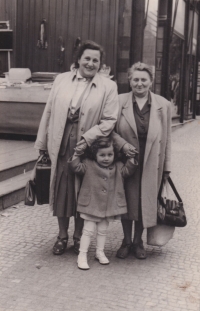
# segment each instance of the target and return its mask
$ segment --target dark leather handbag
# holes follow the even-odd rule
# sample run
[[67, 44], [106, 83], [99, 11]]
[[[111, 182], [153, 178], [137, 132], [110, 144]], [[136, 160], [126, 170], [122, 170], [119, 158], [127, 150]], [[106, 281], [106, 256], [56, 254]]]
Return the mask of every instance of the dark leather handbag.
[[172, 180], [169, 176], [167, 180], [167, 181], [171, 187], [178, 201], [170, 199], [161, 195], [162, 191], [165, 186], [163, 181], [162, 179], [161, 185], [158, 196], [158, 207], [157, 220], [158, 224], [159, 224], [178, 227], [185, 227], [187, 223], [186, 215], [184, 209], [182, 200], [176, 189]]
[[39, 160], [36, 165], [36, 175], [35, 179], [36, 187], [36, 191], [37, 203], [38, 205], [47, 204], [49, 203], [49, 191], [50, 183], [51, 165], [51, 161], [47, 153], [44, 153]]
[[30, 206], [34, 206], [35, 204], [35, 182], [33, 180], [29, 180], [26, 185], [25, 190], [25, 197], [24, 201], [25, 205]]

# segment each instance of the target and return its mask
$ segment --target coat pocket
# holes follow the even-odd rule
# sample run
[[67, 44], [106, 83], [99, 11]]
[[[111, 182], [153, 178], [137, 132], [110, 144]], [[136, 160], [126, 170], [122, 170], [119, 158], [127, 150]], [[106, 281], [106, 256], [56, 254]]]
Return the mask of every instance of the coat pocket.
[[117, 205], [120, 207], [125, 207], [127, 205], [125, 195], [123, 192], [118, 192], [117, 195]]
[[85, 188], [86, 189], [81, 189], [78, 199], [78, 204], [84, 206], [88, 206], [90, 202], [91, 198], [90, 190]]

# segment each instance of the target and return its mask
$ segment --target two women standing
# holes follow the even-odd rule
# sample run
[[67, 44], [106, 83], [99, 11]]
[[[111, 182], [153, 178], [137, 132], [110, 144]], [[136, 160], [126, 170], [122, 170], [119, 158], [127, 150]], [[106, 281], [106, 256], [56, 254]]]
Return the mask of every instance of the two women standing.
[[[60, 74], [55, 81], [42, 117], [35, 146], [40, 150], [48, 150], [52, 163], [50, 187], [50, 203], [54, 216], [58, 216], [59, 234], [53, 249], [54, 254], [63, 254], [67, 246], [69, 217], [75, 216], [74, 249], [78, 253], [83, 224], [83, 220], [76, 211], [76, 196], [80, 188], [80, 180], [70, 169], [68, 160], [74, 154], [74, 147], [78, 154], [82, 154], [86, 148], [91, 146], [98, 139], [109, 136], [116, 124], [115, 132], [113, 132], [113, 145], [119, 151], [123, 151], [127, 157], [134, 157], [138, 152], [138, 169], [123, 181], [127, 204], [127, 213], [121, 217], [124, 235], [123, 243], [117, 253], [118, 258], [126, 258], [132, 249], [137, 258], [142, 259], [147, 257], [142, 240], [143, 229], [156, 225], [157, 215], [157, 196], [163, 174], [168, 175], [170, 171], [170, 133], [171, 129], [170, 104], [167, 100], [160, 96], [153, 94], [150, 90], [153, 81], [153, 77], [150, 67], [142, 63], [138, 63], [132, 66], [129, 72], [129, 79], [132, 92], [120, 95], [118, 104], [117, 88], [114, 82], [102, 76], [98, 72], [102, 63], [103, 50], [99, 45], [88, 40], [80, 48], [77, 58], [75, 71]], [[132, 242], [132, 224], [135, 220], [135, 234]], [[98, 206], [93, 207], [98, 210]]]

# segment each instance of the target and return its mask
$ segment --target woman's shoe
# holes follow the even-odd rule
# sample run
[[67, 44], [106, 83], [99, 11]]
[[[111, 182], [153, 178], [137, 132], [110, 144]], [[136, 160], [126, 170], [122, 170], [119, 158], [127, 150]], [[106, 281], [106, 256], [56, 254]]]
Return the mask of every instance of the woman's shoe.
[[90, 268], [87, 261], [87, 253], [84, 253], [80, 252], [78, 256], [77, 265], [78, 263], [78, 268], [82, 270], [88, 270]]
[[131, 251], [131, 249], [132, 245], [130, 244], [126, 244], [124, 240], [123, 241], [121, 246], [118, 250], [116, 256], [117, 257], [121, 259], [124, 259], [128, 257]]
[[108, 259], [105, 255], [104, 251], [99, 251], [99, 249], [96, 253], [95, 257], [99, 262], [100, 264], [105, 265], [109, 264], [109, 260]]
[[133, 242], [132, 246], [132, 249], [133, 253], [137, 259], [146, 259], [147, 256], [146, 251], [143, 245], [143, 242], [142, 242], [135, 244]]
[[57, 240], [53, 247], [53, 254], [56, 255], [62, 255], [65, 251], [67, 246], [68, 238], [69, 237], [64, 238], [60, 238], [58, 235]]

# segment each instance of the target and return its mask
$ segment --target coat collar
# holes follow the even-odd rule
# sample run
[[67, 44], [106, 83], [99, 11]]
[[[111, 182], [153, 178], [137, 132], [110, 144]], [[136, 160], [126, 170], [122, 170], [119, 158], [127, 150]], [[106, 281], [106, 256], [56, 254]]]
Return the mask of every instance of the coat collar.
[[160, 125], [161, 119], [161, 115], [162, 107], [156, 97], [154, 93], [151, 92], [151, 103], [152, 103], [151, 107], [149, 123], [149, 127], [147, 136], [147, 140], [146, 144], [144, 162], [144, 167], [146, 163], [153, 144], [158, 135], [161, 135], [161, 129]]
[[[82, 77], [83, 78], [80, 74], [78, 70], [79, 69], [74, 69], [72, 72], [72, 76], [71, 76], [72, 78], [72, 82], [76, 77], [78, 78]], [[98, 82], [99, 75], [97, 72], [94, 77], [93, 77], [91, 81], [91, 85], [93, 85], [97, 86]]]
[[128, 95], [127, 100], [122, 108], [122, 113], [133, 130], [137, 137], [138, 139], [137, 130], [136, 124], [133, 111], [132, 102], [132, 93], [131, 91]]

